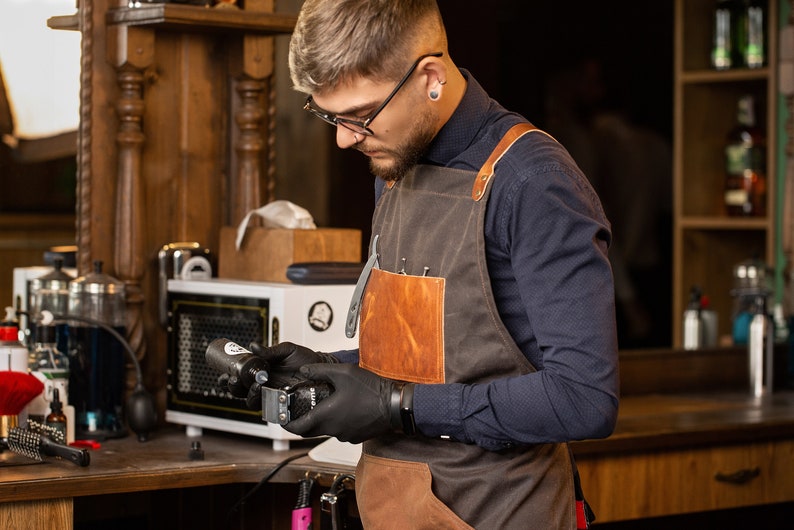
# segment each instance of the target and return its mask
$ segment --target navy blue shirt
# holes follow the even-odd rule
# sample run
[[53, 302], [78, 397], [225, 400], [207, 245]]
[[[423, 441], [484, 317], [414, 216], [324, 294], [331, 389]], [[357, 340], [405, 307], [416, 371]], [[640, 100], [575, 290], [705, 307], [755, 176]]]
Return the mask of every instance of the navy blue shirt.
[[[609, 436], [615, 426], [618, 404], [618, 371], [613, 279], [607, 253], [611, 230], [594, 190], [565, 149], [546, 134], [531, 133], [518, 140], [496, 166], [484, 225], [486, 256], [496, 305], [508, 331], [537, 372], [476, 385], [456, 384], [416, 385], [414, 399], [415, 420], [419, 432], [430, 437], [444, 437], [494, 450], [516, 444], [548, 443]], [[464, 70], [469, 85], [458, 108], [436, 137], [421, 163], [478, 171], [507, 129], [526, 119], [503, 108]], [[355, 361], [355, 355], [340, 353], [342, 361]], [[376, 198], [385, 184], [376, 178]]]

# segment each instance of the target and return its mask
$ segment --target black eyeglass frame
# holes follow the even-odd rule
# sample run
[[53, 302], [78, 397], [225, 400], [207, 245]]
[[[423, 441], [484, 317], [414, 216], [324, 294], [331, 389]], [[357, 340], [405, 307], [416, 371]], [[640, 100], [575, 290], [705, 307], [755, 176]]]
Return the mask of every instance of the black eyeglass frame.
[[435, 52], [422, 55], [414, 62], [410, 68], [387, 97], [369, 117], [363, 120], [357, 120], [345, 118], [330, 114], [322, 109], [312, 106], [313, 99], [312, 94], [308, 96], [304, 105], [303, 109], [307, 111], [331, 125], [335, 127], [341, 125], [355, 133], [371, 136], [375, 133], [368, 127], [372, 122], [394, 97], [408, 80], [416, 69], [421, 61], [428, 57], [441, 57], [444, 52]]

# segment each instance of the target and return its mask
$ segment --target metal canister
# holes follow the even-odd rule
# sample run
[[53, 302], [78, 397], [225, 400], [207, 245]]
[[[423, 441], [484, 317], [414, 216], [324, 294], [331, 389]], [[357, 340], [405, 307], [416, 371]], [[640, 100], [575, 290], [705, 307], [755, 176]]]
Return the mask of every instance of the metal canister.
[[119, 280], [102, 272], [102, 261], [94, 263], [94, 271], [72, 281], [69, 290], [69, 307], [70, 403], [75, 407], [76, 417], [75, 438], [113, 438], [127, 435], [123, 416], [123, 400], [125, 388], [125, 356], [124, 345], [114, 335], [126, 336], [126, 308], [125, 285]]

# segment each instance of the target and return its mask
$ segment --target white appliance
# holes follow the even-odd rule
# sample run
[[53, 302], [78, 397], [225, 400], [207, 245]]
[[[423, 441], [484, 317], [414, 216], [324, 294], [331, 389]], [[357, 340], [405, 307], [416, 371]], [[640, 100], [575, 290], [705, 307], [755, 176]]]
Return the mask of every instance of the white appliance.
[[187, 426], [187, 435], [199, 435], [205, 428], [271, 439], [275, 450], [289, 449], [289, 440], [300, 439], [277, 425], [263, 422], [260, 412], [247, 410], [244, 401], [219, 393], [217, 382], [219, 374], [208, 366], [205, 359], [207, 345], [217, 338], [228, 338], [245, 347], [254, 341], [269, 345], [290, 341], [318, 351], [330, 352], [358, 348], [357, 338], [349, 339], [345, 336], [345, 319], [355, 285], [303, 285], [215, 279], [199, 280], [170, 279], [167, 284], [168, 328], [168, 352], [166, 421]]

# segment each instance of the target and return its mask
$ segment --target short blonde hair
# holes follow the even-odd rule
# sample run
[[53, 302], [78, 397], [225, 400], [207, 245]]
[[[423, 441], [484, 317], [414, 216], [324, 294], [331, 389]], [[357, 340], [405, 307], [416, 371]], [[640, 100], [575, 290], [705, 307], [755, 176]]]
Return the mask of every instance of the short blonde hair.
[[[291, 77], [295, 90], [309, 94], [317, 93], [332, 89], [351, 77], [360, 76], [380, 81], [400, 79], [408, 65], [421, 54], [446, 50], [446, 36], [436, 0], [306, 0], [301, 10], [290, 42], [289, 63]], [[430, 46], [443, 46], [443, 49], [429, 49]]]

